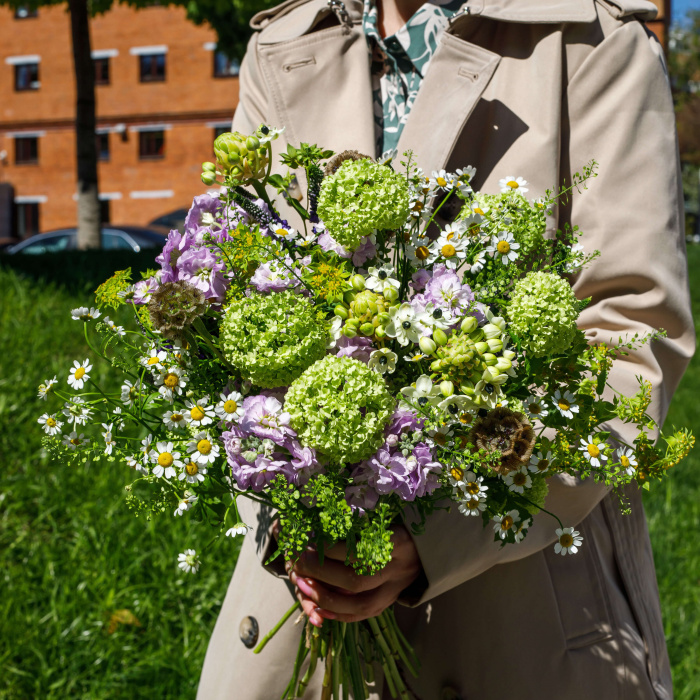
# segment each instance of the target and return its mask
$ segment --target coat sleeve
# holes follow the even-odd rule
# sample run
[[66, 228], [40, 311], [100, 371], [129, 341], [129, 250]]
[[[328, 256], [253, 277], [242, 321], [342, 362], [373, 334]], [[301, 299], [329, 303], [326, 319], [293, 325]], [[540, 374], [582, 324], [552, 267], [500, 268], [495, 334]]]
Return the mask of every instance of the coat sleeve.
[[[608, 382], [620, 392], [632, 394], [639, 388], [634, 376], [642, 375], [653, 384], [652, 415], [661, 425], [673, 394], [694, 350], [694, 333], [689, 298], [674, 114], [665, 67], [656, 42], [650, 39], [640, 22], [632, 21], [620, 25], [589, 54], [569, 81], [563, 106], [561, 155], [562, 175], [571, 181], [566, 171], [597, 159], [599, 175], [584, 192], [573, 194], [569, 210], [559, 217], [581, 227], [584, 251], [600, 250], [601, 255], [573, 281], [578, 299], [592, 297], [592, 302], [581, 315], [579, 324], [592, 341], [600, 342], [664, 327], [668, 336], [615, 363]], [[480, 518], [465, 518], [454, 508], [449, 512], [441, 511], [431, 514], [424, 533], [414, 538], [425, 572], [424, 586], [401, 599], [410, 605], [422, 603], [476, 576], [496, 565], [526, 557], [555, 543], [556, 521], [540, 512], [522, 543], [501, 547], [493, 541], [492, 527], [483, 528]], [[578, 526], [606, 494], [606, 488], [590, 479], [583, 482], [567, 475], [550, 478], [546, 508], [559, 516], [565, 526]], [[620, 435], [623, 426], [612, 424], [609, 429], [631, 442], [634, 434]]]
[[233, 117], [232, 130], [245, 134], [251, 134], [263, 123], [267, 122], [267, 97], [264, 89], [264, 85], [257, 60], [258, 52], [257, 46], [258, 34], [254, 33], [248, 44], [246, 53], [240, 67], [239, 78], [239, 102]]

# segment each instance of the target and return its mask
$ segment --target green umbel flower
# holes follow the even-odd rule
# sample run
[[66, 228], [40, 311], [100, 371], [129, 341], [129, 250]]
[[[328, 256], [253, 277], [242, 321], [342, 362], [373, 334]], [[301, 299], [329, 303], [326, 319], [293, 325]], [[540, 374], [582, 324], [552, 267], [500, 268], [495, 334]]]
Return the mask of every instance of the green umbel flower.
[[334, 463], [343, 464], [358, 462], [369, 457], [380, 447], [384, 440], [383, 431], [394, 411], [395, 402], [381, 376], [367, 367], [364, 363], [350, 358], [329, 355], [312, 365], [290, 386], [285, 399], [285, 410], [289, 412], [292, 425], [302, 444], [314, 448]]
[[318, 204], [318, 213], [334, 239], [348, 250], [355, 250], [364, 238], [375, 230], [396, 229], [405, 224], [409, 211], [409, 193], [405, 177], [386, 166], [380, 165], [368, 159], [356, 160], [346, 160], [335, 173], [325, 178], [322, 184]]
[[229, 305], [220, 330], [221, 343], [225, 356], [244, 378], [261, 387], [270, 388], [288, 385], [296, 379], [311, 365], [324, 356], [328, 337], [327, 325], [317, 315], [311, 303], [305, 298], [291, 291], [266, 295], [257, 294], [234, 301]]
[[541, 357], [563, 353], [569, 348], [575, 336], [579, 305], [571, 287], [566, 280], [546, 272], [532, 272], [516, 283], [507, 311], [512, 331], [521, 339], [523, 348], [536, 357]]
[[384, 338], [386, 334], [384, 328], [390, 319], [388, 311], [397, 302], [390, 302], [382, 295], [369, 290], [363, 290], [355, 295], [355, 297], [346, 308], [348, 314], [343, 331], [348, 337], [355, 337], [357, 334], [374, 338]]

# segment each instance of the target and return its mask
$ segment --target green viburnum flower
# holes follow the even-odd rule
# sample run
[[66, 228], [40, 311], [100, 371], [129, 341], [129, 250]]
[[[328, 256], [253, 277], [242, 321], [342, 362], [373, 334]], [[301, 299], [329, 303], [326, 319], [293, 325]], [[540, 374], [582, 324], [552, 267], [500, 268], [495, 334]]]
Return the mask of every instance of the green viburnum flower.
[[384, 442], [383, 430], [394, 412], [395, 402], [381, 376], [357, 360], [329, 355], [312, 365], [290, 386], [285, 399], [285, 410], [291, 415], [291, 423], [303, 445], [314, 448], [334, 462], [339, 464], [354, 463], [371, 456]]
[[337, 171], [323, 180], [318, 203], [318, 214], [335, 240], [349, 250], [355, 250], [364, 238], [375, 230], [396, 229], [404, 224], [409, 215], [409, 193], [405, 177], [386, 166], [380, 165], [368, 159], [356, 160], [346, 160]]
[[291, 291], [264, 295], [255, 294], [234, 301], [229, 305], [220, 330], [220, 336], [223, 352], [232, 365], [238, 369], [243, 377], [259, 387], [270, 388], [288, 385], [296, 379], [311, 365], [324, 356], [328, 337], [327, 325], [318, 318], [313, 306], [308, 300]]
[[545, 272], [532, 272], [516, 283], [507, 311], [512, 331], [521, 339], [523, 347], [535, 357], [542, 357], [562, 353], [568, 349], [576, 334], [576, 322], [578, 315], [578, 302], [569, 284], [566, 280]]
[[531, 515], [535, 515], [544, 506], [546, 497], [549, 489], [546, 477], [542, 475], [534, 474], [531, 479], [532, 483], [532, 487], [524, 492], [524, 496], [532, 503], [526, 505], [526, 509]]

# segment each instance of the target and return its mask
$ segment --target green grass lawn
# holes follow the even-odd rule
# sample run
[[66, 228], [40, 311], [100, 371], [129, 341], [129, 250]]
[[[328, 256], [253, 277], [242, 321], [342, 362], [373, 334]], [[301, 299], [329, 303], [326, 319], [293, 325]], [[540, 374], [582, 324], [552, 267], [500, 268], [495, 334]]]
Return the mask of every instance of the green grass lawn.
[[[181, 575], [176, 566], [176, 555], [186, 547], [201, 550], [211, 535], [204, 526], [167, 515], [150, 521], [134, 517], [124, 504], [124, 485], [132, 479], [128, 469], [116, 463], [68, 468], [52, 463], [41, 453], [40, 430], [36, 420], [46, 406], [35, 397], [39, 382], [56, 374], [62, 382], [73, 359], [86, 357], [80, 324], [70, 319], [69, 309], [90, 301], [89, 293], [67, 292], [32, 281], [0, 268], [0, 456], [0, 699], [90, 698], [193, 698], [208, 641], [237, 554], [233, 542], [223, 543], [196, 576]], [[665, 484], [655, 486], [646, 498], [677, 700], [696, 700], [700, 695], [700, 551], [700, 446], [695, 455], [673, 470]], [[700, 359], [693, 362], [673, 403], [669, 424], [699, 426]], [[700, 320], [700, 272], [695, 273], [693, 296], [696, 317]], [[700, 269], [700, 247], [689, 250], [691, 271]]]

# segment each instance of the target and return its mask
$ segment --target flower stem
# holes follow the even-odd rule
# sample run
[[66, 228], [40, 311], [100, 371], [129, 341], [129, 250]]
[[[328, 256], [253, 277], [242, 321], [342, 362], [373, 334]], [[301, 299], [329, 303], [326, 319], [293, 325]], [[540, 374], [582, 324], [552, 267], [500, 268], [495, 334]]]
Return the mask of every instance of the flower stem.
[[296, 610], [300, 608], [300, 603], [297, 600], [288, 611], [287, 611], [275, 626], [260, 642], [254, 650], [254, 653], [257, 654], [261, 652], [269, 641], [270, 641], [283, 625]]

